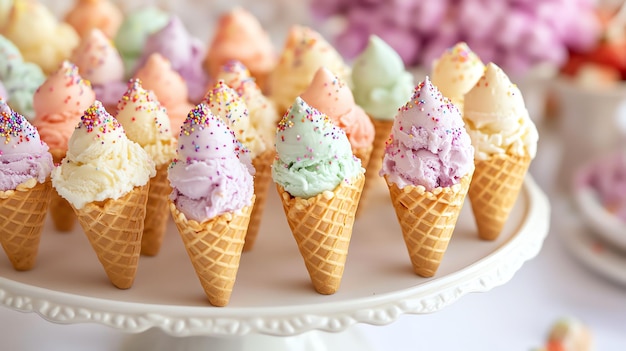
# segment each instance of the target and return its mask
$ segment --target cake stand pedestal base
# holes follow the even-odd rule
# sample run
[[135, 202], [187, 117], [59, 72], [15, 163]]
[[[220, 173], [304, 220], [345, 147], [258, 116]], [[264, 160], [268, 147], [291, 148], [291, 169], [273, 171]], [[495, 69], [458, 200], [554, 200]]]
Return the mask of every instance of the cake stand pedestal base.
[[177, 337], [169, 335], [158, 329], [154, 328], [142, 333], [130, 335], [122, 346], [122, 351], [136, 351], [140, 350], [151, 351], [206, 351], [210, 350], [231, 351], [289, 351], [293, 350], [308, 351], [349, 350], [374, 351], [373, 347], [367, 343], [366, 338], [355, 328], [350, 328], [343, 332], [333, 333], [317, 331], [312, 331], [297, 335], [285, 337], [256, 334], [241, 336], [223, 337], [201, 336]]

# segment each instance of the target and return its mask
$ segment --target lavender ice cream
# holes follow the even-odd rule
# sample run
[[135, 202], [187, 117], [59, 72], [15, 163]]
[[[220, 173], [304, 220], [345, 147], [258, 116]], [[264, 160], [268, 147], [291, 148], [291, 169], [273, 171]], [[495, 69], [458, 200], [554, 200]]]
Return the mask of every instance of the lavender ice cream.
[[245, 162], [240, 159], [240, 150], [241, 144], [237, 142], [234, 134], [219, 117], [214, 116], [206, 105], [200, 103], [189, 114], [181, 130], [176, 158], [168, 170], [168, 178], [173, 189], [170, 198], [177, 208], [181, 212], [190, 220], [201, 222], [208, 220], [222, 214], [236, 211], [252, 204], [253, 191], [253, 177]]
[[420, 185], [425, 187], [428, 192], [438, 187], [449, 187], [458, 183], [462, 177], [473, 171], [474, 165], [474, 149], [471, 144], [470, 138], [466, 131], [459, 111], [431, 82], [427, 76], [424, 81], [417, 86], [411, 99], [401, 108], [396, 116], [392, 129], [391, 142], [387, 145], [380, 175], [387, 177], [389, 183], [394, 183], [400, 188], [410, 185], [416, 186]]
[[45, 182], [53, 168], [53, 164], [52, 157], [48, 150], [48, 147], [40, 138], [36, 128], [31, 125], [24, 117], [11, 109], [4, 100], [0, 99], [0, 191], [14, 190], [19, 185], [33, 179], [40, 183]]
[[208, 82], [208, 78], [202, 66], [202, 62], [205, 55], [206, 49], [203, 43], [197, 38], [191, 36], [179, 18], [175, 15], [171, 16], [167, 25], [147, 38], [142, 55], [136, 67], [142, 67], [145, 63], [150, 55], [157, 52], [170, 61], [172, 69], [179, 73], [186, 83], [189, 91], [189, 97], [192, 102], [198, 102], [203, 98]]

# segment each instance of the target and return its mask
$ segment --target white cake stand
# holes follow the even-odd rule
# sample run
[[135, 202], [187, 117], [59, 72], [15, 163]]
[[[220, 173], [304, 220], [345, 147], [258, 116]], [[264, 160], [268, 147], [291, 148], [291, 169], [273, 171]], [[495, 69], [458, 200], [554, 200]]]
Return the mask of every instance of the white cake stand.
[[529, 175], [502, 235], [494, 242], [478, 240], [469, 201], [464, 207], [444, 259], [435, 277], [427, 279], [413, 274], [386, 187], [376, 183], [365, 210], [356, 223], [341, 288], [335, 295], [318, 295], [313, 289], [275, 193], [271, 191], [259, 238], [253, 250], [243, 254], [237, 280], [229, 305], [221, 308], [211, 306], [206, 299], [173, 224], [170, 224], [162, 251], [155, 257], [142, 257], [134, 285], [130, 290], [119, 290], [109, 283], [88, 242], [78, 226], [73, 233], [59, 234], [47, 223], [35, 268], [27, 272], [14, 271], [5, 256], [0, 253], [0, 305], [19, 311], [34, 312], [54, 323], [97, 323], [130, 333], [127, 350], [166, 350], [325, 350], [330, 345], [362, 350], [369, 349], [350, 326], [359, 323], [382, 325], [394, 322], [401, 314], [422, 314], [438, 311], [470, 292], [483, 292], [507, 282], [522, 265], [538, 253], [548, 232], [550, 206], [546, 197]]

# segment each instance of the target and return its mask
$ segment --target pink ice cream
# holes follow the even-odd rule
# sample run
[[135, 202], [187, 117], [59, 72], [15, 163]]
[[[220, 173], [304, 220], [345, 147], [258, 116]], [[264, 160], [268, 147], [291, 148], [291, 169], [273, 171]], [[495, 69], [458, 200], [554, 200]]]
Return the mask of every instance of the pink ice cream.
[[178, 136], [189, 111], [195, 106], [189, 102], [188, 91], [187, 87], [183, 79], [171, 66], [168, 60], [158, 53], [150, 54], [149, 60], [135, 73], [134, 78], [140, 79], [145, 89], [153, 91], [157, 98], [166, 109], [171, 121], [171, 128], [174, 136]]
[[592, 187], [596, 192], [599, 200], [606, 209], [626, 222], [626, 149], [621, 149], [601, 156], [593, 160], [584, 168], [580, 172], [575, 178], [576, 186], [581, 187]]
[[187, 85], [190, 100], [194, 102], [199, 102], [203, 97], [208, 80], [208, 77], [203, 69], [202, 64], [206, 51], [204, 44], [197, 38], [191, 36], [180, 19], [176, 16], [172, 15], [167, 25], [158, 31], [152, 34], [148, 37], [144, 46], [142, 55], [136, 66], [142, 68], [152, 53], [159, 53], [170, 62], [172, 69], [176, 71], [185, 81]]
[[189, 219], [201, 222], [222, 214], [236, 211], [251, 204], [253, 193], [253, 178], [247, 166], [240, 158], [240, 146], [233, 133], [220, 118], [214, 116], [206, 105], [200, 103], [189, 114], [183, 125], [180, 136], [176, 158], [168, 170], [168, 178], [173, 189], [170, 198], [179, 210]]
[[68, 141], [85, 110], [95, 101], [95, 94], [89, 82], [85, 80], [79, 75], [77, 67], [68, 61], [64, 61], [59, 69], [48, 77], [44, 83], [38, 88], [33, 97], [33, 104], [35, 115], [33, 124], [39, 131], [42, 140], [46, 142], [52, 151], [59, 150], [65, 152], [68, 147]]
[[37, 129], [30, 124], [23, 116], [12, 110], [2, 98], [0, 100], [0, 191], [14, 190], [19, 185], [33, 178], [42, 183], [46, 180], [53, 168], [53, 161], [47, 145], [40, 138]]
[[117, 103], [126, 90], [126, 84], [124, 80], [124, 65], [121, 57], [117, 50], [101, 30], [94, 28], [82, 38], [80, 43], [73, 53], [71, 60], [79, 69], [81, 76], [90, 81], [97, 98], [110, 112]]
[[330, 117], [334, 123], [345, 131], [353, 150], [367, 148], [371, 146], [373, 142], [375, 134], [374, 127], [369, 117], [360, 106], [356, 105], [354, 98], [350, 89], [346, 84], [325, 67], [321, 67], [317, 71], [312, 81], [301, 97], [307, 104]]
[[428, 192], [438, 187], [447, 187], [457, 184], [462, 177], [473, 171], [474, 163], [474, 149], [459, 111], [431, 82], [427, 76], [424, 81], [417, 86], [412, 97], [399, 111], [395, 118], [392, 129], [391, 142], [387, 145], [380, 175], [387, 176], [389, 183], [395, 183], [400, 188], [410, 185], [416, 186], [423, 185]]

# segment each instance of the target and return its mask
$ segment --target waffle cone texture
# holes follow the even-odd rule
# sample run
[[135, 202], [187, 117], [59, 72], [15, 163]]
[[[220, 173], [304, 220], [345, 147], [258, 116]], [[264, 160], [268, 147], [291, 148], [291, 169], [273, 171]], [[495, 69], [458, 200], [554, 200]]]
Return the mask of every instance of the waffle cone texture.
[[325, 192], [307, 199], [293, 197], [278, 184], [277, 187], [287, 219], [290, 228], [295, 239], [309, 275], [315, 289], [318, 293], [327, 295], [335, 293], [339, 288], [343, 274], [354, 223], [356, 210], [358, 205], [365, 180], [365, 175], [361, 175], [349, 183], [342, 182], [331, 192]]
[[149, 187], [149, 183], [140, 187], [136, 187], [125, 195], [117, 199], [108, 199], [103, 201], [88, 203], [83, 208], [75, 210], [78, 220], [108, 277], [112, 284], [120, 289], [128, 289], [133, 285], [141, 252], [141, 245]]
[[476, 169], [469, 190], [469, 196], [480, 239], [493, 240], [498, 238], [504, 227], [521, 189], [531, 161], [530, 155], [520, 156], [502, 154], [504, 155], [495, 155], [486, 160], [475, 160]]
[[144, 226], [144, 231], [142, 236], [141, 249], [141, 254], [148, 256], [156, 256], [160, 251], [163, 241], [169, 217], [168, 208], [168, 197], [172, 190], [167, 175], [168, 164], [164, 164], [157, 168], [155, 177], [151, 178], [150, 181]]
[[418, 275], [424, 277], [433, 277], [438, 269], [446, 251], [450, 240], [452, 236], [468, 190], [472, 177], [471, 173], [461, 178], [459, 183], [453, 186], [444, 188], [437, 188], [432, 191], [426, 191], [423, 186], [406, 186], [400, 190], [395, 183], [390, 183], [386, 178], [391, 198], [414, 271]]
[[49, 178], [42, 184], [33, 179], [30, 184], [25, 183], [12, 190], [0, 192], [0, 221], [2, 225], [0, 229], [0, 242], [15, 270], [24, 271], [34, 268], [38, 252], [41, 235], [53, 191]]
[[271, 166], [276, 152], [272, 149], [264, 152], [252, 160], [253, 165], [255, 169], [254, 184], [254, 193], [256, 197], [255, 203], [251, 213], [250, 221], [245, 240], [244, 251], [248, 251], [253, 248], [259, 233], [263, 215], [265, 208], [270, 185], [272, 183]]
[[[69, 232], [73, 230], [76, 222], [76, 216], [72, 207], [69, 203], [54, 190], [53, 190], [51, 198], [50, 213], [55, 229], [60, 232]], [[52, 155], [54, 164], [57, 165], [61, 163], [66, 154], [66, 151], [59, 149], [51, 149], [50, 152]]]
[[379, 175], [382, 165], [386, 143], [390, 135], [393, 124], [393, 120], [381, 120], [373, 118], [370, 118], [375, 128], [375, 136], [369, 160], [366, 167], [365, 178], [365, 182], [356, 217], [358, 218], [362, 212], [363, 208], [368, 204], [368, 194], [374, 184], [378, 181]]
[[251, 214], [256, 198], [253, 196], [251, 205], [247, 206], [236, 212], [226, 213], [201, 223], [194, 220], [188, 220], [183, 213], [178, 210], [173, 202], [169, 204], [171, 213], [194, 269], [204, 291], [210, 303], [215, 306], [222, 307], [228, 304], [233, 290]]

